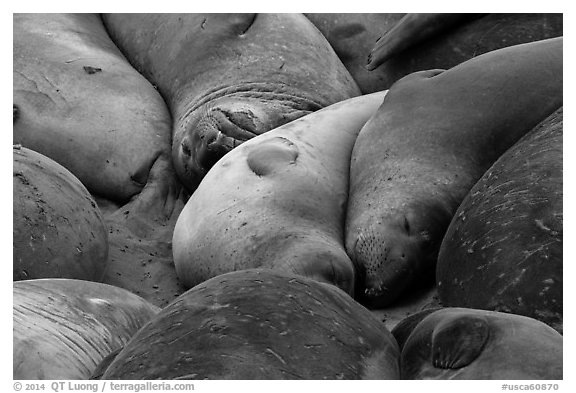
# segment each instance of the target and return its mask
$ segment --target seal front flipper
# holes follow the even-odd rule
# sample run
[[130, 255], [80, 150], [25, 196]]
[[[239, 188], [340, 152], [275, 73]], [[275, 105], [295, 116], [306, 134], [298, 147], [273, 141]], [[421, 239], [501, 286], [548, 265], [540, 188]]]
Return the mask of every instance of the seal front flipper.
[[401, 52], [445, 31], [453, 27], [471, 20], [480, 18], [486, 14], [461, 14], [441, 13], [433, 14], [407, 14], [387, 33], [377, 40], [376, 44], [368, 56], [366, 67], [369, 70], [373, 70], [386, 61]]
[[490, 328], [487, 322], [483, 318], [476, 316], [463, 315], [455, 318], [440, 322], [434, 330], [432, 334], [432, 363], [434, 367], [442, 369], [456, 369], [464, 367], [470, 364], [480, 355], [488, 340], [490, 335]]
[[194, 191], [210, 168], [228, 152], [250, 139], [331, 104], [359, 95], [360, 90], [325, 38], [303, 14], [104, 14], [103, 18], [111, 36], [127, 57], [158, 89], [165, 99], [174, 120], [172, 147], [174, 167], [184, 187], [189, 191]]

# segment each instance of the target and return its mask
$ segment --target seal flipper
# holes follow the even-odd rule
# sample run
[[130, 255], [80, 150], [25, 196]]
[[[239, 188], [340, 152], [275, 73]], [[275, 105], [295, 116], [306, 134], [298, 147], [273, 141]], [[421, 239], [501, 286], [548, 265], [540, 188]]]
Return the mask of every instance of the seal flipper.
[[260, 177], [273, 173], [282, 169], [289, 165], [296, 163], [299, 151], [296, 145], [286, 138], [282, 137], [274, 137], [255, 146], [249, 153], [246, 159], [249, 169]]
[[432, 308], [419, 311], [405, 318], [401, 321], [393, 328], [391, 332], [398, 344], [401, 351], [403, 349], [404, 345], [413, 331], [421, 321], [429, 315], [437, 311], [442, 309], [442, 307], [436, 307]]
[[442, 369], [456, 369], [464, 367], [470, 364], [481, 354], [490, 334], [490, 328], [487, 322], [482, 318], [475, 316], [460, 316], [450, 320], [440, 322], [433, 332], [432, 337], [432, 363], [434, 367]]
[[381, 37], [377, 41], [374, 47], [368, 56], [366, 67], [369, 71], [376, 69], [380, 65], [398, 54], [459, 25], [484, 16], [486, 14], [470, 14], [466, 13], [462, 14], [443, 13], [417, 14], [407, 14], [391, 29]]

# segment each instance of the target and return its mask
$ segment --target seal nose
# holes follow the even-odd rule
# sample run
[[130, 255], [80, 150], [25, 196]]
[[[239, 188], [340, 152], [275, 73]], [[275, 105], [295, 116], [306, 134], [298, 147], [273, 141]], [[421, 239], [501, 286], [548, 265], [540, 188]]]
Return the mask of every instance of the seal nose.
[[271, 102], [242, 97], [244, 98], [223, 98], [215, 101], [193, 112], [182, 128], [182, 132], [174, 138], [175, 156], [175, 166], [183, 184], [190, 190], [194, 189], [203, 177], [216, 162], [227, 153], [244, 142], [254, 137], [304, 115], [310, 112], [295, 110], [275, 105]]
[[367, 228], [359, 234], [352, 253], [355, 265], [362, 268], [361, 277], [357, 293], [361, 303], [370, 308], [380, 308], [393, 303], [405, 288], [414, 270], [412, 260], [414, 241], [410, 236], [406, 223], [402, 220], [402, 225], [379, 225]]

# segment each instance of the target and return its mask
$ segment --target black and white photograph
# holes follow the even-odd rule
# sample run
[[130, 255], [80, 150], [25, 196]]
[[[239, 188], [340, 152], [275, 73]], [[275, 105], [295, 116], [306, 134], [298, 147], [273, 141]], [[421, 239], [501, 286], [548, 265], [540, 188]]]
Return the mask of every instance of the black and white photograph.
[[[336, 13], [329, 4], [292, 6], [293, 11], [247, 13], [272, 8], [265, 4], [230, 7], [206, 4], [197, 13], [193, 3], [178, 7], [184, 12], [152, 11], [132, 1], [117, 12], [110, 5], [86, 4], [79, 13], [74, 6], [29, 6], [11, 11], [13, 68], [12, 319], [6, 310], [7, 337], [12, 326], [12, 377], [6, 368], [6, 391], [39, 392], [121, 391], [216, 391], [209, 381], [252, 381], [257, 392], [277, 389], [258, 382], [285, 380], [324, 381], [327, 385], [285, 385], [293, 389], [362, 389], [460, 392], [484, 386], [481, 391], [566, 391], [571, 373], [564, 344], [563, 175], [564, 24], [570, 24], [562, 7], [512, 8], [514, 12], [488, 13], [493, 7], [476, 4], [473, 9], [395, 4], [391, 9], [421, 12], [389, 12], [384, 2]], [[341, 380], [373, 380], [370, 385], [350, 385]], [[238, 385], [225, 384], [222, 391], [234, 391]]]

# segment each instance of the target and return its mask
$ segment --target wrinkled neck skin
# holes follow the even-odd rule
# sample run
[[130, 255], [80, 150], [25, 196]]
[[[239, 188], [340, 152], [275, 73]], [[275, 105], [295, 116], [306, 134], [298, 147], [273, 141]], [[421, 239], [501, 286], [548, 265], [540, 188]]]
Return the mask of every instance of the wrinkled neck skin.
[[197, 99], [183, 106], [179, 111], [174, 130], [172, 150], [176, 169], [185, 186], [190, 190], [195, 189], [208, 170], [224, 155], [245, 141], [317, 110], [326, 105], [326, 101], [318, 102], [300, 91], [285, 84], [258, 82], [248, 82], [248, 83], [212, 89]]
[[107, 25], [118, 45], [127, 52], [133, 64], [156, 85], [170, 107], [174, 121], [172, 154], [178, 175], [188, 190], [194, 190], [202, 177], [219, 158], [243, 141], [286, 123], [320, 108], [360, 94], [358, 87], [321, 33], [301, 14], [139, 14], [133, 15], [113, 14], [104, 16]]
[[[175, 121], [173, 129], [173, 156], [178, 175], [188, 190], [194, 190], [208, 170], [225, 154], [245, 141], [334, 103], [358, 95], [357, 85], [348, 82], [345, 74], [340, 75], [338, 69], [344, 66], [331, 64], [327, 54], [328, 62], [309, 59], [307, 64], [292, 59], [290, 65], [275, 59], [276, 54], [272, 53], [269, 59], [256, 59], [250, 55], [231, 73], [229, 64], [223, 65], [220, 73], [209, 68], [194, 79], [197, 84], [191, 93], [184, 87], [175, 93], [171, 100], [171, 106]], [[315, 67], [336, 71], [322, 79], [313, 72]]]

